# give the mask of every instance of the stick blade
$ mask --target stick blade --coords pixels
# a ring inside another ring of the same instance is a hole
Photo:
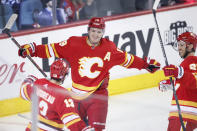
[[[7,23],[4,29],[9,29],[10,30],[14,24],[14,23],[16,20],[18,16],[17,14],[12,14]]]
[[[153,10],[157,10],[157,8],[160,2],[160,0],[155,0],[153,7]]]

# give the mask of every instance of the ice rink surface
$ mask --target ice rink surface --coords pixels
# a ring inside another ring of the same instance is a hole
[[[153,88],[122,94],[118,95],[110,96],[109,101],[109,108],[108,112],[107,123],[105,131],[166,131],[168,122],[168,116],[169,108],[172,96],[172,91],[162,92],[160,92],[157,87]],[[16,115],[5,117],[0,118],[0,131],[24,131],[26,126],[28,122],[29,121],[25,119]],[[30,118],[30,113],[24,113],[23,115],[28,116],[26,117]]]

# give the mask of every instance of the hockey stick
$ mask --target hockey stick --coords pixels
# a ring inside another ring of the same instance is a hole
[[[32,122],[32,120],[26,116],[19,113],[17,115],[22,118],[31,122]]]
[[[9,19],[5,27],[2,31],[2,33],[8,34],[7,35],[16,45],[19,49],[22,49],[20,45],[12,35],[11,36],[10,30],[14,23],[17,17],[17,14],[12,14],[12,15]],[[37,69],[41,72],[44,77],[48,77],[47,76],[44,72],[37,64],[31,57],[32,56],[27,55],[27,57]]]
[[[168,66],[169,65],[168,62],[164,47],[164,46],[161,36],[157,20],[156,16],[156,12],[158,5],[160,1],[161,0],[155,0],[155,2],[153,6],[152,12],[153,12],[154,19],[156,26],[157,33],[159,38],[160,44],[162,50],[163,56],[165,60],[165,64]],[[180,107],[178,100],[178,98],[176,94],[176,91],[174,85],[174,81],[173,83],[172,77],[170,77],[170,81],[172,85],[173,89],[173,93],[176,103],[178,111],[178,113],[182,129],[184,130],[182,131],[186,131],[183,121],[183,120]]]

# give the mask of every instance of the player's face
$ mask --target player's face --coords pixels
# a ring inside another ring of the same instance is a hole
[[[186,52],[186,43],[182,41],[178,41],[178,49],[180,57],[183,58],[185,56]]]
[[[90,42],[93,44],[96,44],[100,42],[100,40],[102,37],[104,33],[104,30],[103,29],[95,28],[90,28],[88,32]]]

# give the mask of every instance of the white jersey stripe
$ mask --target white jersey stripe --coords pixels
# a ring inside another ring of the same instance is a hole
[[[49,131],[59,131],[48,126],[38,122],[37,125],[39,128]]]
[[[68,124],[67,123],[78,118],[81,118],[77,115],[72,114],[72,115],[66,117],[62,120],[64,124]]]
[[[52,44],[48,45],[49,53],[51,57],[55,57],[55,56],[52,46],[50,45]]]
[[[127,63],[123,65],[125,67],[129,64],[131,60],[131,57],[128,53],[127,55]]]
[[[23,84],[20,91],[21,91],[21,94],[22,98],[28,101],[29,101],[24,92],[24,88],[26,87],[28,83],[24,84]]]
[[[197,115],[197,108],[192,107],[180,106],[181,110],[181,112],[183,112],[189,114]],[[171,105],[170,110],[170,112],[177,112],[178,110],[176,105]]]
[[[87,94],[89,92],[87,91],[83,91],[73,87],[70,89],[75,93],[81,95]]]

